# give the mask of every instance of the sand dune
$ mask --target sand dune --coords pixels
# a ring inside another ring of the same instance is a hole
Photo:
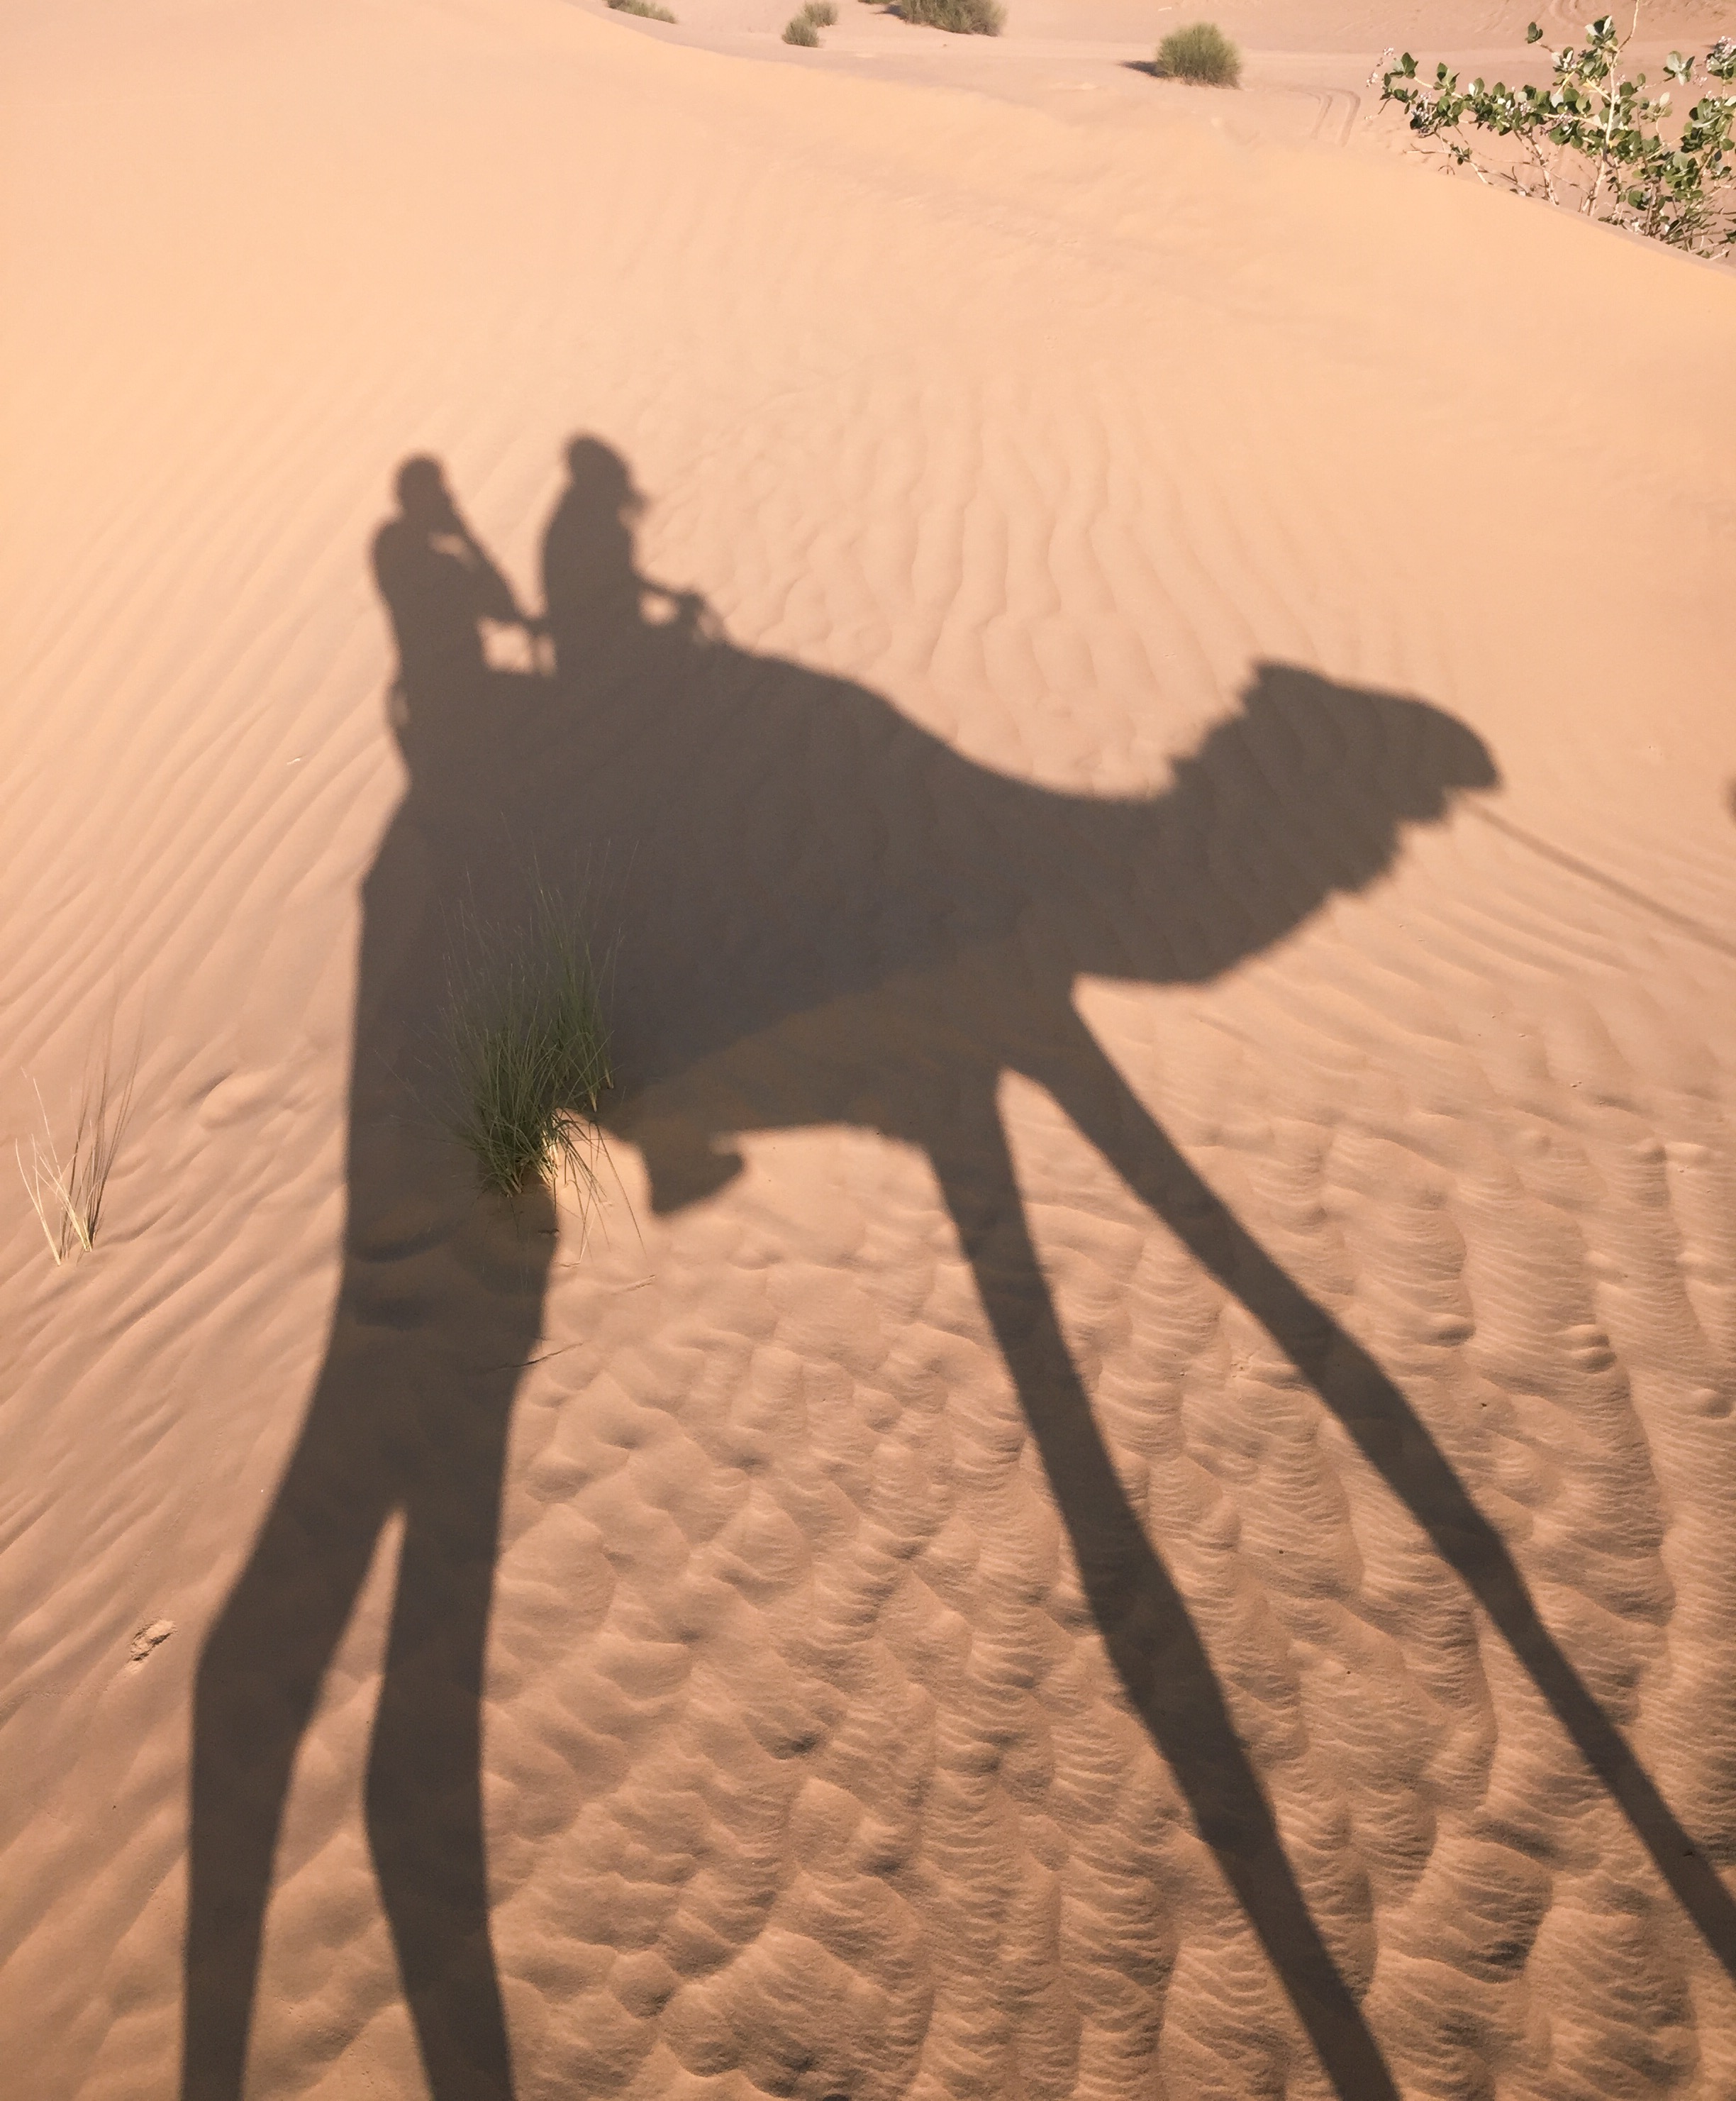
[[[806,70],[746,5],[660,32],[559,0],[4,1],[6,124],[4,1135],[65,1134],[104,1053],[133,1100],[95,1253],[54,1268],[15,1175],[1,1216],[8,1374],[0,1415],[0,2035],[10,2090],[49,2101],[144,2101],[184,2089],[256,2098],[502,2092],[664,2096],[1725,2095],[1734,2090],[1736,1156],[1730,1129],[1736,905],[1729,625],[1736,277],[1332,139],[1312,115],[1389,37],[1376,10],[1274,16],[1239,110],[1217,114],[1121,64],[1163,25],[1115,0],[914,64],[868,8]],[[511,925],[532,865],[576,889],[616,957],[621,1073],[605,1213],[488,1210],[440,1129],[440,1021],[457,903]],[[402,460],[429,454],[522,605],[554,611],[559,670],[431,657],[391,707],[395,634],[369,564]],[[1440,45],[1517,40],[1513,10],[1441,9]],[[1122,85],[1060,107],[1078,53]]]

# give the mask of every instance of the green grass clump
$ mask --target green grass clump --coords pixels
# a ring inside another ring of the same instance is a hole
[[[527,933],[517,950],[504,957],[489,953],[486,939],[472,938],[471,956],[455,980],[450,1002],[451,1046],[462,1096],[454,1132],[475,1158],[484,1188],[510,1197],[541,1182],[553,1188],[564,1177],[587,1197],[595,1192],[594,1157],[601,1142],[594,1125],[602,1093],[612,1085],[608,1038],[598,982],[586,944],[546,892],[539,892]]]
[[[835,20],[835,11],[829,16],[821,17],[815,4],[811,3],[806,7],[787,24],[782,33],[783,41],[788,44],[811,48],[818,46],[820,40],[818,33],[822,20]]]
[[[668,10],[650,0],[607,0],[608,6],[612,9],[649,20],[673,24],[677,21],[677,17]]]
[[[817,29],[834,26],[838,18],[838,11],[834,0],[806,0],[806,3],[801,11],[802,15]]]
[[[930,26],[955,33],[999,35],[1005,24],[1005,9],[997,0],[899,0],[899,11],[906,21],[917,26]]]
[[[1164,39],[1156,53],[1155,69],[1159,76],[1199,84],[1227,86],[1239,86],[1241,57],[1238,46],[1213,23],[1199,23],[1175,31]]]

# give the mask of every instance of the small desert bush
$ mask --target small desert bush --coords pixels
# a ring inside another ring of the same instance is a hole
[[[669,11],[650,0],[607,0],[611,9],[650,20],[674,24],[678,18]]]
[[[466,928],[468,955],[455,977],[449,1004],[451,1048],[462,1097],[454,1131],[475,1158],[484,1187],[504,1196],[519,1195],[539,1181],[552,1187],[564,1176],[586,1197],[595,1192],[596,1117],[602,1093],[612,1084],[609,1046],[599,988],[587,944],[548,892],[539,891],[527,931],[516,949],[501,956],[477,927]]]
[[[837,19],[837,9],[834,0],[806,0],[806,3],[786,26],[782,37],[786,42],[807,47],[817,46],[819,42],[818,29],[835,24]]]
[[[1586,26],[1584,44],[1552,51],[1552,85],[1487,83],[1479,76],[1461,89],[1459,75],[1438,62],[1433,83],[1425,82],[1410,52],[1380,73],[1383,100],[1406,109],[1410,127],[1427,149],[1442,151],[1486,181],[1504,182],[1524,196],[1539,191],[1553,204],[1574,206],[1582,214],[1701,255],[1736,255],[1736,37],[1721,36],[1701,57],[1672,50],[1663,65],[1667,82],[1692,92],[1696,68],[1702,66],[1708,90],[1679,115],[1672,109],[1672,93],[1646,94],[1647,75],[1626,72],[1625,51],[1638,26],[1638,10],[1625,37],[1608,15]],[[1517,165],[1498,148],[1491,166],[1464,134],[1466,125],[1503,143],[1514,142],[1524,157]],[[1541,42],[1544,32],[1533,21],[1526,32],[1527,45]]]
[[[952,33],[999,35],[1005,24],[1005,9],[997,0],[900,0],[899,11],[906,21],[917,26],[930,26]]]
[[[1198,84],[1226,86],[1239,86],[1242,60],[1237,46],[1213,24],[1199,23],[1178,29],[1165,38],[1157,49],[1155,69],[1160,76]]]

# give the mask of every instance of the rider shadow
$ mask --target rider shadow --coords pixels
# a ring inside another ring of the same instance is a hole
[[[542,551],[552,675],[491,671],[481,626],[519,617],[510,590],[459,520],[432,462],[410,462],[375,561],[401,656],[395,720],[410,782],[366,884],[352,1090],[345,1271],[326,1363],[276,1503],[202,1656],[197,1692],[183,2095],[238,2101],[267,1895],[294,1754],[384,1526],[401,1513],[404,1545],[366,1792],[369,1836],[435,2101],[510,2095],[511,2065],[490,1945],[479,1778],[484,1656],[508,1421],[517,1373],[537,1347],[554,1221],[544,1196],[510,1214],[480,1201],[422,1100],[448,993],[456,927],[525,928],[553,872],[583,865],[585,903],[611,953],[616,1133],[641,1149],[657,1211],[678,1211],[728,1183],[742,1132],[850,1122],[926,1152],[1042,1457],[1106,1649],[1341,2097],[1372,2101],[1397,2091],[1349,1983],[1312,1917],[1186,1605],[1127,1500],[1065,1342],[1030,1232],[996,1103],[1008,1073],[1034,1081],[1292,1360],[1484,1608],[1727,1968],[1736,1966],[1736,1908],[1542,1623],[1513,1558],[1395,1385],[1255,1241],[1156,1125],[1079,1017],[1072,993],[1081,975],[1159,985],[1207,982],[1282,941],[1336,896],[1361,891],[1393,867],[1406,826],[1442,821],[1457,794],[1497,785],[1489,753],[1466,727],[1428,705],[1267,664],[1158,795],[1098,798],[1034,787],[970,763],[863,688],[728,644],[698,601],[639,576],[632,533],[639,501],[616,454],[581,439]]]

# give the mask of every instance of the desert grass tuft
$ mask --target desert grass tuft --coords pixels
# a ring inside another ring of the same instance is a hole
[[[669,10],[655,3],[655,0],[607,0],[610,8],[647,20],[671,24],[676,23],[678,18]]]
[[[462,1096],[454,1132],[475,1158],[484,1188],[506,1196],[518,1196],[540,1182],[552,1189],[565,1179],[587,1203],[596,1193],[595,1159],[602,1142],[595,1124],[602,1094],[613,1084],[607,1033],[598,979],[585,940],[548,893],[539,890],[527,930],[517,948],[502,955],[474,922],[467,928],[469,954],[455,975],[448,1007],[451,1050]]]
[[[899,12],[906,21],[917,26],[931,26],[955,34],[1000,35],[1005,23],[1005,9],[997,0],[899,0]]]
[[[820,41],[816,26],[806,9],[790,20],[782,32],[782,40],[788,44],[808,48],[818,47]]]
[[[39,1086],[33,1083],[42,1120],[43,1139],[32,1137],[29,1163],[26,1166],[21,1144],[14,1146],[24,1185],[56,1267],[76,1251],[88,1253],[93,1250],[101,1220],[107,1188],[131,1108],[132,1079],[117,1087],[109,1059],[105,1056],[95,1081],[86,1085],[67,1161],[61,1161]]]
[[[1158,48],[1155,69],[1158,75],[1192,83],[1234,87],[1239,85],[1242,58],[1237,46],[1213,24],[1201,22],[1178,29],[1165,38]]]

